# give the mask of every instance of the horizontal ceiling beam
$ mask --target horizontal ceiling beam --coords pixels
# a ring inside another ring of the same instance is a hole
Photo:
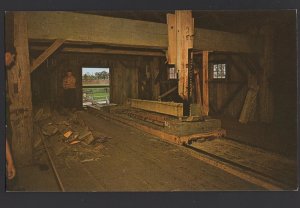
[[[231,33],[227,32],[219,31],[204,29],[195,28],[194,45],[194,49],[199,49],[203,51],[209,51],[232,52],[253,53],[260,52],[262,49],[263,44],[261,38],[257,37],[250,36],[242,34]]]
[[[65,39],[69,41],[85,41],[103,44],[107,44],[127,46],[132,46],[154,48],[167,48],[167,32],[165,24],[155,23],[143,21],[131,20],[94,15],[74,13],[70,12],[28,12],[28,31],[30,39]]]
[[[87,48],[73,47],[69,47],[65,46],[67,47],[62,48],[61,52],[72,53],[90,53],[107,54],[111,54],[128,55],[132,55],[151,56],[164,57],[165,55],[165,53],[164,52],[154,51],[147,51],[129,50],[115,49],[95,48]],[[30,46],[30,50],[37,51],[42,51],[46,49],[46,47],[44,46]]]
[[[127,46],[141,48],[150,48],[167,49],[168,43],[167,24],[158,23],[143,21],[109,17],[100,16],[96,15],[82,14],[70,12],[28,12],[28,33],[30,39],[46,40],[65,39],[68,41],[73,41],[88,42],[100,44],[106,44],[118,46]],[[194,44],[194,48],[200,50],[216,51],[241,52],[251,53],[260,51],[261,40],[257,37],[253,38],[246,35],[195,28]]]

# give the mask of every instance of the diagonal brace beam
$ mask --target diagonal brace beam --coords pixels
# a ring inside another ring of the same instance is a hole
[[[55,40],[53,44],[42,53],[39,57],[34,60],[31,66],[31,72],[32,72],[36,69],[50,56],[66,41],[62,39],[58,39],[56,40]]]
[[[172,88],[161,95],[159,96],[159,100],[160,100],[164,97],[168,95],[176,90],[177,90],[178,86],[176,86]]]

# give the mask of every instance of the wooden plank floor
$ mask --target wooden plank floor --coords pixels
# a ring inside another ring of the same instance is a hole
[[[202,142],[195,142],[191,145],[194,147],[208,153],[233,162],[237,164],[248,168],[278,181],[282,183],[287,185],[290,189],[296,189],[297,185],[297,162],[293,160],[287,158],[281,155],[265,151],[259,148],[252,147],[244,144],[239,143],[235,141],[224,138],[218,138],[220,139],[209,140]]]
[[[104,147],[101,151],[103,156],[99,160],[82,163],[75,161],[68,161],[68,164],[57,164],[57,169],[65,187],[66,191],[195,191],[218,190],[261,190],[262,188],[234,176],[200,161],[181,150],[178,146],[167,143],[160,140],[135,129],[113,123],[109,121],[94,116],[85,112],[79,113],[89,127],[113,138],[104,143]],[[55,163],[60,163],[57,159]]]

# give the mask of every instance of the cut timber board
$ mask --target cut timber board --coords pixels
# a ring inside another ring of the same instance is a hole
[[[131,107],[159,113],[170,115],[178,117],[182,117],[183,115],[183,104],[181,103],[167,102],[153,101],[145,100],[133,99],[129,99],[130,105]]]

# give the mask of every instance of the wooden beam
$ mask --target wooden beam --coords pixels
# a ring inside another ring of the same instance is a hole
[[[32,103],[30,71],[29,55],[28,44],[27,21],[27,17],[26,12],[14,12],[13,15],[14,19],[14,23],[13,27],[14,31],[14,43],[16,50],[17,54],[15,63],[13,67],[8,71],[8,89],[10,97],[11,102],[9,114],[11,122],[12,132],[12,150],[14,157],[15,162],[17,166],[21,166],[26,165],[31,163],[32,159],[32,142],[33,134],[32,111]]]
[[[172,88],[161,95],[159,96],[159,100],[160,100],[164,97],[168,95],[176,90],[177,90],[178,87],[176,86]]]
[[[244,124],[248,123],[249,120],[251,116],[254,111],[254,110],[256,103],[256,99],[259,87],[258,86],[258,85],[252,88],[249,88],[248,92],[246,96],[244,104],[239,120],[239,122]]]
[[[251,74],[256,74],[256,73],[258,69],[259,68],[254,67],[253,63],[249,60],[248,54],[239,54],[239,56],[243,62],[244,62],[246,67]]]
[[[165,53],[164,52],[154,51],[147,51],[129,50],[114,49],[96,48],[88,48],[70,47],[65,47],[60,51],[62,52],[69,53],[67,52],[74,53],[90,53],[109,54],[130,55],[152,56],[163,57],[165,57]],[[32,46],[31,45],[30,50],[34,50],[38,51],[45,50],[46,48],[42,46]]]
[[[42,53],[39,57],[34,60],[31,66],[31,72],[32,72],[37,68],[51,55],[63,44],[65,40],[61,39],[57,39],[59,40],[55,40],[53,44]]]
[[[133,99],[129,99],[130,105],[132,107],[141,109],[154,112],[170,115],[178,117],[182,117],[183,115],[183,104],[181,103],[167,102],[155,101],[145,100]]]
[[[267,25],[262,28],[262,33],[265,37],[264,48],[260,61],[262,69],[259,73],[259,78],[260,76],[259,83],[260,88],[259,97],[258,110],[260,118],[259,117],[260,121],[268,123],[272,123],[274,116],[274,96],[278,96],[276,91],[272,91],[270,83],[276,67],[274,65],[275,61],[274,48],[274,43],[275,39],[274,36],[276,36],[274,29],[269,25]],[[281,73],[286,73],[282,71]]]
[[[208,78],[208,51],[203,51],[202,58],[202,75],[203,73],[202,80],[202,96],[203,108],[203,114],[206,116],[208,116],[209,110],[209,95]]]
[[[248,36],[243,34],[239,34],[220,31],[196,28],[195,30],[194,45],[194,49],[204,50],[211,51],[230,52],[234,52],[241,53],[241,52],[248,53],[256,53],[262,50],[263,40],[261,37],[253,36]]]
[[[245,78],[243,79],[247,79],[248,77],[247,73],[241,68],[239,64],[237,64],[235,58],[234,60],[233,55],[229,55],[227,56],[229,60],[231,65],[233,65],[237,72]],[[237,57],[240,58],[239,54]]]
[[[178,72],[179,77],[178,78],[178,92],[179,96],[185,100],[189,99],[188,98],[188,60],[188,50],[192,48],[193,48],[194,23],[194,21],[192,17],[192,12],[190,11],[184,11],[178,10],[180,11],[175,11],[175,15],[176,29],[177,30],[176,37],[176,68]]]
[[[201,112],[201,116],[203,116],[203,110],[202,101],[201,88],[201,84],[200,75],[199,68],[195,68],[194,72],[195,80],[195,92],[196,102],[199,106],[200,109],[198,110]]]
[[[29,17],[28,22],[29,39],[47,40],[64,39],[71,41],[75,41],[105,44],[120,46],[126,46],[148,48],[158,48],[166,50],[168,47],[168,26],[165,24],[151,22],[101,16],[97,15],[83,14],[68,12],[55,12],[27,12]],[[202,29],[195,29],[194,40],[194,49],[212,51],[218,51],[256,53],[261,50],[262,40],[260,37],[251,37],[246,35]]]
[[[240,83],[240,84],[235,91],[234,91],[223,105],[223,106],[220,107],[217,112],[218,114],[223,113],[223,112],[231,103],[236,97],[239,93],[244,87],[246,84],[246,82],[242,82],[244,83]]]
[[[32,39],[45,39],[49,40],[60,39],[65,39],[69,41],[85,41],[95,43],[114,45],[121,46],[131,46],[147,48],[167,48],[167,29],[166,24],[164,24],[119,18],[108,17],[96,15],[82,14],[70,12],[29,12],[30,20],[28,27],[29,29],[29,37]]]
[[[194,72],[195,80],[195,84],[196,102],[198,104],[202,104],[201,88],[201,86],[200,73],[198,68],[195,68]]]
[[[160,62],[159,58],[155,57],[154,57],[152,61],[151,61],[149,65],[150,69],[149,68],[150,74],[150,79],[151,93],[152,97],[150,98],[153,100],[158,100],[160,93],[160,83],[155,82],[156,78],[158,75],[160,70],[159,65],[160,67]]]
[[[167,14],[167,18],[168,34],[168,60],[167,58],[168,64],[176,64],[176,58],[177,48],[176,35],[177,31],[176,28],[176,24],[175,15],[173,14]]]

